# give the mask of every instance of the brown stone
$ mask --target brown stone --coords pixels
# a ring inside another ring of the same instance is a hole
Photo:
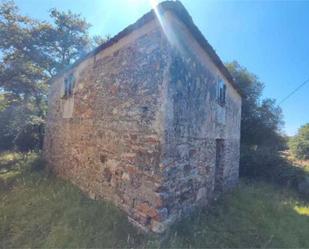
[[[139,211],[147,216],[151,217],[152,218],[157,216],[158,214],[157,210],[151,207],[148,203],[144,202],[145,203],[138,204],[136,207],[137,211],[138,209]]]
[[[48,100],[48,112],[44,150],[44,155],[50,167],[55,174],[71,181],[92,197],[110,200],[130,215],[136,225],[144,229],[160,233],[184,214],[207,203],[207,199],[220,192],[235,186],[238,180],[241,110],[241,97],[230,75],[217,55],[193,23],[191,18],[179,1],[170,1],[159,4],[160,23],[155,14],[151,12],[88,55],[51,81]],[[76,79],[71,95],[64,98],[65,81],[72,77]],[[164,31],[160,24],[164,24]]]

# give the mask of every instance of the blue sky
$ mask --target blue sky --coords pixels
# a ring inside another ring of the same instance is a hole
[[[195,0],[181,0],[188,10],[199,28],[224,62],[236,60],[250,71],[256,74],[265,85],[264,96],[274,98],[279,102],[300,84],[309,78],[309,1],[298,2],[294,1],[217,1]],[[15,0],[23,13],[39,19],[48,19],[48,10],[54,7],[64,10],[70,9],[74,12],[81,13],[92,25],[91,34],[103,35],[107,34],[114,35],[130,24],[134,22],[151,8],[149,0]],[[285,132],[290,135],[294,134],[301,125],[309,122],[309,83],[281,105],[285,120]]]

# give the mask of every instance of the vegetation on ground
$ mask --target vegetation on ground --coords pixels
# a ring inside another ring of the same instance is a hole
[[[51,18],[49,22],[40,21],[21,14],[14,1],[3,1],[0,6],[0,151],[16,149],[21,152],[0,154],[0,247],[5,248],[45,247],[62,248],[91,247],[119,247],[123,248],[148,247],[251,247],[297,247],[308,248],[309,214],[309,164],[308,159],[309,129],[308,124],[300,129],[299,134],[288,142],[292,153],[282,152],[286,147],[286,140],[281,131],[283,120],[281,109],[273,99],[262,98],[264,85],[256,76],[234,61],[226,65],[243,94],[242,102],[240,175],[246,177],[234,191],[223,196],[208,209],[199,211],[172,227],[169,237],[163,242],[154,237],[141,234],[128,222],[124,213],[107,202],[90,200],[74,186],[67,182],[55,178],[43,169],[45,164],[36,153],[26,152],[41,149],[47,108],[47,90],[50,79],[80,58],[97,44],[105,42],[105,38],[89,36],[89,23],[79,15],[54,9],[49,12]]]
[[[289,140],[289,147],[294,156],[298,159],[303,160],[309,159],[309,123],[308,123],[304,125],[299,129],[297,134]]]
[[[47,93],[50,79],[82,57],[99,43],[103,43],[109,38],[97,37],[90,37],[89,32],[90,25],[80,14],[75,14],[70,11],[63,11],[52,8],[49,12],[49,21],[38,20],[22,14],[15,2],[10,0],[0,2],[0,121],[0,150],[6,150],[17,149],[20,151],[39,150],[42,146],[47,106]]]
[[[56,178],[47,171],[42,169],[43,163],[37,154],[31,153],[24,155],[17,153],[5,153],[0,156],[1,168],[0,178],[2,182],[11,171],[20,172],[14,176],[14,182],[10,184],[8,188],[0,188],[0,244],[2,248],[87,248],[131,248],[168,247],[172,248],[231,247],[298,248],[309,248],[308,234],[309,226],[309,201],[304,199],[294,191],[277,185],[272,185],[262,182],[242,180],[239,186],[231,192],[224,195],[207,209],[197,211],[191,216],[186,218],[172,227],[168,237],[163,241],[159,241],[156,236],[142,234],[128,222],[125,214],[108,202],[97,200],[90,200],[79,189],[68,182]],[[4,172],[3,168],[10,169]]]
[[[309,227],[309,202],[301,200],[295,192],[282,187],[261,182],[253,182],[243,181],[236,190],[225,195],[209,209],[201,212],[199,214],[183,220],[180,224],[177,224],[177,229],[169,245],[175,248],[201,248],[205,247],[218,248],[306,248],[309,246],[307,238]]]

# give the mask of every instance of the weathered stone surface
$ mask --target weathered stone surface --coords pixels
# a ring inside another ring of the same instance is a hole
[[[160,23],[154,19],[99,53],[90,57],[60,77],[56,78],[51,86],[49,97],[49,108],[44,150],[45,156],[51,168],[57,175],[71,181],[93,198],[103,198],[111,201],[128,213],[130,220],[147,231],[162,232],[172,223],[183,215],[192,212],[196,206],[206,205],[208,200],[213,197],[215,191],[228,189],[237,183],[238,175],[241,102],[241,97],[221,72],[216,65],[178,18],[167,12],[161,17],[166,29],[161,28]],[[63,99],[64,79],[73,73],[76,80],[73,95]],[[217,99],[217,79],[222,78],[227,88],[225,104],[220,106]],[[219,164],[217,163],[218,141],[222,141],[223,146]],[[174,33],[167,34],[166,30]]]

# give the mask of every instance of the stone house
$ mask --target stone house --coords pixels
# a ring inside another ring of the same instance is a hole
[[[231,76],[215,52],[195,25],[188,13],[180,2],[162,2],[153,10],[110,40],[96,49],[52,80],[49,95],[49,108],[44,150],[45,158],[55,174],[74,183],[91,197],[109,200],[125,211],[132,222],[146,230],[161,233],[172,223],[196,207],[205,205],[214,195],[234,186],[238,182],[241,108],[241,96]]]

